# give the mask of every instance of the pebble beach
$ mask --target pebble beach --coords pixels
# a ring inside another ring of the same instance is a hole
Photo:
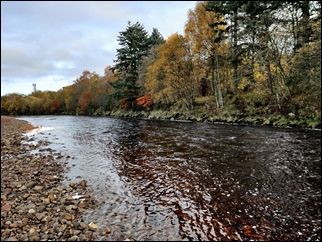
[[[46,141],[36,143],[28,142],[28,137],[24,133],[36,128],[24,120],[19,120],[11,117],[1,116],[1,241],[84,241],[95,240],[98,235],[103,236],[110,233],[109,228],[100,228],[95,222],[85,223],[81,217],[87,209],[93,209],[97,206],[97,202],[91,194],[86,180],[77,181],[71,181],[67,184],[63,183],[64,177],[64,173],[68,167],[67,157],[59,156],[59,159],[53,155],[51,149],[47,148],[48,154],[32,153],[35,149],[46,147]]]

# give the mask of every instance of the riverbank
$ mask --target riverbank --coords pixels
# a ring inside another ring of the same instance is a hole
[[[243,114],[235,110],[228,110],[217,113],[208,112],[204,110],[178,111],[172,110],[152,110],[148,111],[144,110],[140,111],[126,110],[118,109],[110,111],[105,111],[101,109],[98,109],[91,113],[71,112],[67,112],[48,114],[30,114],[24,113],[18,115],[72,115],[105,117],[126,118],[135,118],[153,120],[161,120],[180,121],[197,122],[220,123],[239,125],[248,125],[265,126],[287,128],[321,129],[321,117],[314,115],[310,117],[298,116],[292,113],[286,115],[276,114],[254,115]]]
[[[124,118],[136,118],[156,120],[187,121],[198,122],[221,123],[233,124],[248,125],[268,126],[285,128],[286,127],[317,129],[321,129],[321,122],[320,118],[297,117],[293,114],[289,114],[288,116],[282,115],[252,116],[247,116],[240,114],[223,113],[216,115],[210,113],[194,111],[188,111],[184,112],[174,111],[154,110],[150,111],[134,111],[117,110],[113,111],[97,111],[88,116],[102,116]]]
[[[92,196],[85,180],[77,182],[71,182],[67,185],[62,184],[64,177],[64,172],[68,169],[66,160],[69,158],[61,155],[56,156],[50,148],[46,148],[47,154],[39,153],[30,153],[39,147],[47,146],[48,142],[42,141],[35,144],[27,141],[31,141],[28,137],[23,135],[27,131],[32,130],[34,127],[26,121],[16,119],[11,117],[1,116],[1,241],[20,241],[29,240],[33,241],[46,240],[68,240],[72,241],[85,240],[94,240],[98,234],[109,232],[107,228],[100,228],[94,223],[84,223],[81,218],[82,214],[88,209],[94,208],[97,204],[96,200]]]

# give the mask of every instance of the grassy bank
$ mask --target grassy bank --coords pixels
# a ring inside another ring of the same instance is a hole
[[[244,124],[265,125],[279,127],[290,127],[313,128],[321,128],[321,119],[317,117],[297,117],[292,114],[286,115],[269,115],[261,116],[257,115],[247,116],[242,114],[234,113],[224,112],[217,114],[213,114],[205,112],[201,112],[196,110],[190,111],[175,111],[171,110],[167,111],[162,110],[144,111],[137,111],[116,110],[112,111],[98,111],[93,113],[92,116],[107,116],[125,118],[139,118],[155,120],[184,120],[198,122],[207,122],[214,123],[219,122],[235,124]]]

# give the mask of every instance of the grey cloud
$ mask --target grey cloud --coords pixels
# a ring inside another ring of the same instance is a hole
[[[194,6],[194,2],[81,2],[68,1],[64,2],[29,2],[1,2],[2,13],[1,18],[1,76],[5,83],[12,83],[10,89],[18,86],[12,82],[21,83],[24,79],[29,87],[34,79],[48,80],[52,77],[57,76],[70,81],[78,77],[85,68],[103,75],[104,68],[108,65],[112,65],[115,58],[117,43],[116,39],[120,31],[124,30],[128,20],[133,22],[140,21],[149,32],[156,26],[165,37],[176,31],[182,31],[188,8]]]

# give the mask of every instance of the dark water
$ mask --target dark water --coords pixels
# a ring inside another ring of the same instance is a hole
[[[51,142],[50,147],[72,157],[69,162],[71,168],[67,174],[67,179],[74,179],[79,176],[88,180],[97,198],[106,202],[101,207],[86,214],[85,221],[106,225],[113,231],[108,237],[100,239],[117,240],[130,239],[143,240],[321,240],[321,132],[317,131],[240,126],[169,122],[68,116],[21,117],[34,124],[49,128],[34,135],[37,140],[45,138]]]

